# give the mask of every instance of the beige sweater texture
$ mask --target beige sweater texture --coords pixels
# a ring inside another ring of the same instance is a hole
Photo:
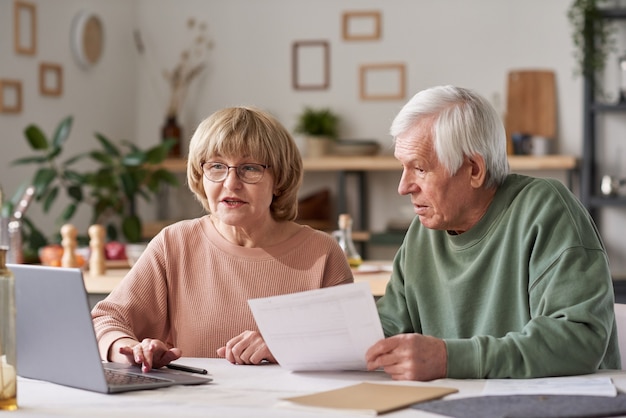
[[[181,221],[165,228],[152,239],[145,252],[121,282],[108,297],[93,308],[92,316],[102,358],[106,359],[111,344],[120,338],[129,337],[140,341],[145,338],[160,339],[170,346],[180,348],[184,357],[217,357],[216,350],[224,345],[228,340],[246,330],[258,330],[247,302],[248,299],[291,293],[353,282],[353,277],[344,254],[333,237],[304,225],[294,236],[278,245],[266,248],[246,248],[232,244],[219,234],[207,215],[196,219]]]

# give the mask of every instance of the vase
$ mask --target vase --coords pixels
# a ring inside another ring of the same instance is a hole
[[[331,141],[328,137],[320,136],[308,136],[306,139],[306,147],[307,151],[306,153],[307,157],[312,158],[317,158],[322,157],[329,154],[329,150],[331,145]]]
[[[176,115],[168,115],[164,124],[161,131],[162,140],[173,139],[176,141],[168,154],[168,157],[173,158],[180,158],[182,154],[181,153],[182,129],[178,123]]]

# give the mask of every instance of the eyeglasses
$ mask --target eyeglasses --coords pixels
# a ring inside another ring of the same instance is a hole
[[[249,184],[254,184],[261,181],[265,172],[269,165],[258,164],[254,163],[247,163],[236,166],[229,166],[225,164],[216,162],[206,162],[201,165],[204,174],[207,179],[213,182],[221,182],[225,181],[231,168],[235,170],[238,178],[243,182]]]

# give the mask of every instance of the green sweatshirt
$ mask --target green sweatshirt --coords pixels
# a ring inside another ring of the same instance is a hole
[[[453,378],[525,378],[592,373],[600,368],[619,369],[620,363],[614,314],[614,296],[607,256],[599,234],[587,211],[566,187],[558,181],[511,174],[497,192],[486,214],[472,229],[460,235],[424,228],[417,218],[413,221],[395,258],[392,275],[384,296],[377,303],[385,336],[415,332],[444,339],[447,349],[447,376]]]

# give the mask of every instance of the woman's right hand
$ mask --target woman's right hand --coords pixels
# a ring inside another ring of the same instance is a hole
[[[116,358],[124,357],[128,363],[133,364],[140,365],[143,372],[148,372],[152,369],[160,368],[181,357],[182,353],[180,349],[176,348],[168,348],[166,344],[160,340],[147,338],[140,342],[130,339],[124,339],[116,341],[113,353],[118,352],[121,356],[112,357],[112,361],[116,361]]]
[[[270,352],[261,335],[258,331],[245,331],[228,341],[225,346],[218,349],[217,352],[218,356],[225,358],[230,362],[234,364],[259,364],[265,361],[272,363],[277,363],[274,357]]]

